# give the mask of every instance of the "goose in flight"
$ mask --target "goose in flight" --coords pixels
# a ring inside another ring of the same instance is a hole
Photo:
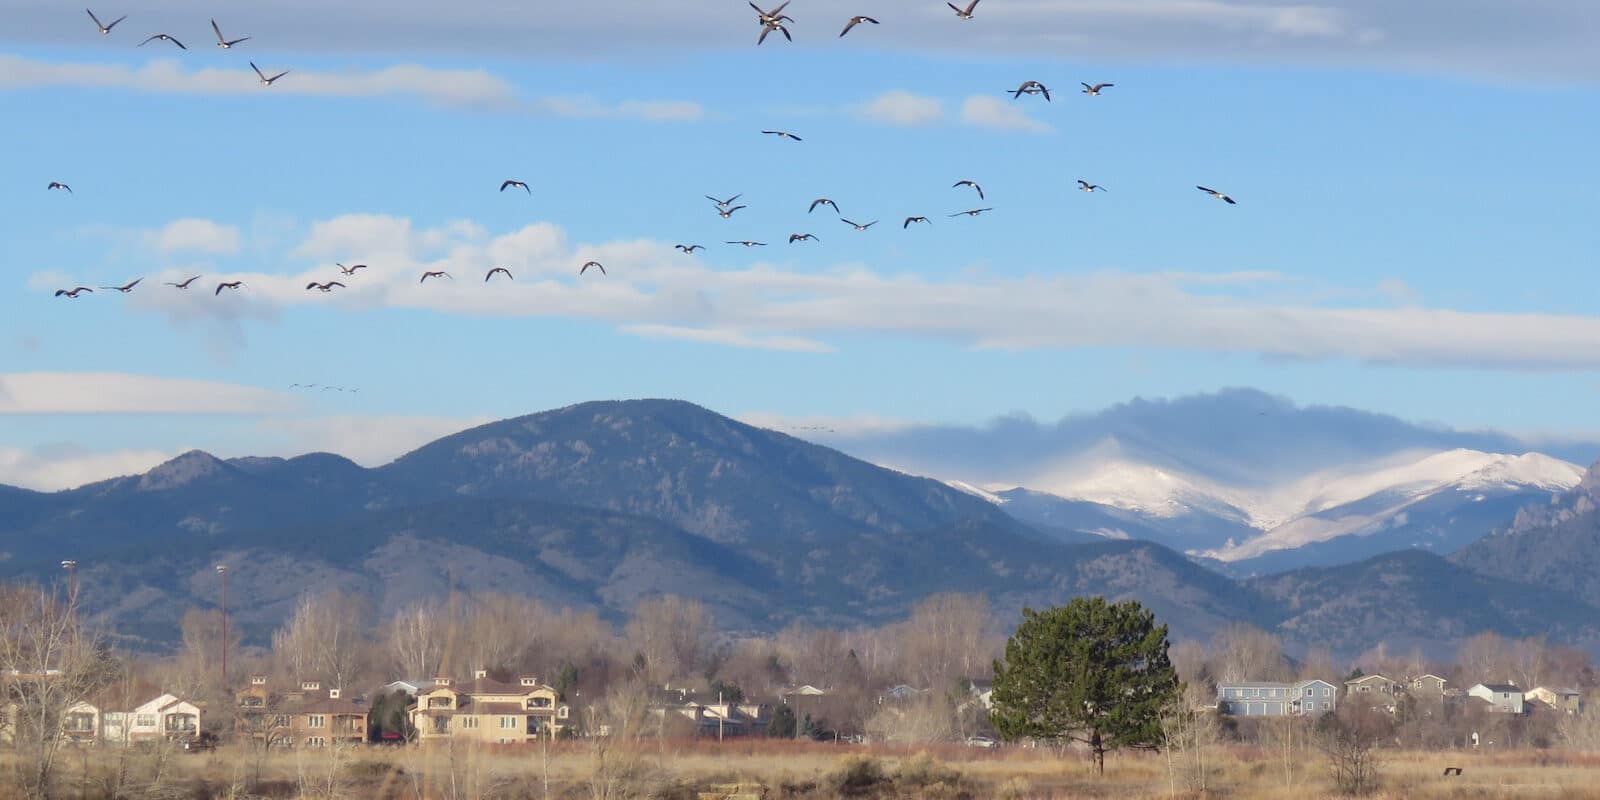
[[[120,286],[104,286],[99,288],[104,290],[113,291],[126,294],[131,292],[133,288],[143,281],[141,277],[127,284]]]
[[[973,19],[975,7],[980,0],[972,0],[964,9],[955,5],[956,4],[947,1],[947,4],[955,13],[959,20],[968,21]]]
[[[766,22],[761,33],[758,37],[758,45],[762,44],[769,34],[774,31],[782,32],[786,40],[792,42],[792,36],[782,22],[773,21],[771,22]]]
[[[1035,80],[1028,80],[1021,84],[1013,93],[1014,99],[1020,98],[1024,94],[1041,94],[1048,103],[1051,99],[1048,88],[1043,84]]]
[[[741,245],[747,247],[768,246],[764,243],[751,241],[745,240],[747,241],[731,241],[725,242],[726,244],[737,245]]]
[[[926,216],[910,216],[905,218],[903,225],[903,230],[909,228],[909,225],[913,223],[925,223],[931,225],[931,221]]]
[[[698,250],[705,250],[704,246],[697,244],[690,245],[678,244],[674,248],[686,254],[692,254]]]
[[[864,224],[859,224],[849,220],[840,218],[842,219],[840,221],[853,227],[857,231],[862,232],[866,231],[872,226],[877,224],[877,220]]]
[[[739,206],[737,206],[718,208],[718,215],[724,219],[729,219],[733,213],[747,207],[743,205]]]
[[[429,278],[447,278],[453,280],[453,277],[448,272],[442,271],[425,271],[418,283],[423,283]]]
[[[975,217],[983,213],[995,210],[992,208],[980,208],[959,212],[949,215],[951,217],[968,216]]]
[[[242,281],[220,282],[215,289],[214,296],[220,295],[221,291],[224,289],[236,290],[245,287]]]
[[[504,273],[509,279],[514,280],[514,277],[508,269],[501,267],[495,267],[488,271],[485,278],[485,282],[488,282],[493,275],[497,273]]]
[[[879,24],[878,20],[867,16],[857,15],[850,18],[840,35],[840,39],[847,34],[856,26],[862,23]]]
[[[789,243],[792,244],[801,241],[820,241],[820,239],[812,234],[808,233],[801,234],[797,233],[789,235]]]
[[[85,9],[99,31],[101,35],[107,35],[120,23],[128,17],[126,15],[122,16],[108,24],[103,24],[90,9]]]
[[[818,198],[811,203],[808,213],[811,213],[814,209],[820,205],[826,205],[832,208],[837,213],[841,213],[837,205],[833,200],[826,198]]]
[[[980,185],[970,180],[961,180],[952,185],[952,188],[958,188],[964,186],[972,187],[977,193],[981,200],[986,198],[983,190]]]
[[[1092,184],[1084,180],[1078,178],[1079,189],[1082,191],[1092,193],[1098,191],[1107,191],[1104,187],[1097,184]]]
[[[743,193],[737,194],[725,200],[721,200],[709,195],[704,196],[711,201],[720,208],[726,208],[741,197]]]
[[[269,87],[279,79],[290,73],[287,69],[275,75],[269,77],[251,60],[250,64],[255,72],[258,76],[258,80],[261,85]]]
[[[169,42],[184,50],[188,48],[175,38],[165,33],[159,33],[149,37],[138,45],[141,47],[153,41],[159,40]]]
[[[228,41],[221,31],[215,19],[211,19],[211,25],[215,33],[217,40],[217,46],[221,49],[230,49],[234,46],[250,39],[252,37],[244,37]]]
[[[526,182],[520,180],[508,179],[502,182],[499,191],[504,192],[507,188],[514,187],[521,188],[531,196],[531,190]]]
[[[330,293],[333,288],[346,288],[345,284],[337,281],[330,281],[323,283],[312,282],[307,284],[306,290],[316,289],[324,293]]]
[[[590,267],[598,268],[601,274],[603,275],[607,274],[603,265],[596,261],[588,261],[580,268],[580,276],[584,274]]]
[[[369,268],[368,265],[362,264],[358,264],[347,267],[341,263],[336,262],[336,266],[340,269],[341,273],[346,276],[352,276],[359,270]]]
[[[66,297],[72,299],[77,299],[81,293],[93,293],[94,289],[80,286],[69,290],[65,289],[57,290],[53,295],[57,297]]]
[[[1236,201],[1229,196],[1216,190],[1201,186],[1196,186],[1197,189],[1208,194],[1217,199],[1225,202],[1231,205],[1236,205]]]
[[[1114,83],[1100,83],[1092,85],[1087,83],[1081,83],[1084,87],[1082,93],[1090,97],[1094,97],[1099,96],[1104,89],[1114,87]]]
[[[764,130],[760,132],[767,135],[774,135],[783,138],[790,139],[797,142],[803,141],[803,139],[791,133],[785,131],[771,130]]]
[[[52,190],[64,190],[71,194],[73,192],[70,186],[64,183],[54,181],[50,181],[47,187],[47,191]]]
[[[187,290],[191,284],[201,276],[197,275],[189,278],[181,282],[168,282],[163,285],[165,285],[177,288],[181,290]]]
[[[766,11],[762,9],[753,2],[747,1],[750,7],[757,12],[759,24],[768,25],[785,21],[793,22],[793,19],[782,13],[784,9],[788,5],[790,0],[787,0],[774,8],[770,11]]]

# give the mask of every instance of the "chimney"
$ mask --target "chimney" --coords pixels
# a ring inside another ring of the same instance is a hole
[[[301,683],[301,691],[316,691],[320,690],[320,681],[308,680],[303,680]]]
[[[536,677],[529,675],[522,675],[520,678],[520,685],[524,687],[533,687],[538,685]]]
[[[448,676],[436,676],[434,680],[435,685],[447,687],[452,684],[452,679]]]
[[[487,678],[487,671],[483,669],[476,669],[473,674],[474,680],[481,680]]]
[[[329,698],[335,700],[340,699],[341,693],[340,689],[335,688],[328,690],[328,694]]]
[[[252,675],[250,678],[250,684],[253,686],[264,686],[266,683],[266,676],[262,675]]]

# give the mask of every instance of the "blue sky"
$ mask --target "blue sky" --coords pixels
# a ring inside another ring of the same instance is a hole
[[[0,41],[0,114],[10,121],[0,195],[8,288],[0,296],[0,481],[48,488],[135,469],[192,446],[228,455],[331,449],[374,463],[461,425],[594,398],[680,396],[732,414],[866,425],[895,421],[975,423],[1015,410],[1048,419],[1128,400],[1251,386],[1306,402],[1350,405],[1448,425],[1561,435],[1592,433],[1600,363],[1594,210],[1600,168],[1589,139],[1600,124],[1595,57],[1575,34],[1594,24],[1581,3],[1553,3],[1505,28],[1511,4],[1485,1],[1447,12],[1426,2],[1399,12],[1362,0],[1300,5],[1161,0],[986,0],[968,24],[911,3],[795,2],[796,42],[754,46],[755,22],[738,2],[621,14],[608,3],[534,17],[471,0],[430,21],[416,3],[398,3],[369,31],[375,8],[251,10],[224,31],[256,37],[229,52],[211,47],[204,4],[174,0],[100,37],[79,10],[20,0]],[[338,278],[333,262],[372,264],[333,296],[303,292],[305,281]],[[55,299],[56,287],[114,285],[144,275],[134,294]],[[850,220],[882,222],[861,234],[808,203],[831,196]],[[737,194],[749,207],[722,221],[702,196]],[[1028,78],[1048,84],[1055,102],[1002,94]],[[256,86],[247,61],[291,73],[270,89]],[[192,49],[133,45],[155,31],[171,31]],[[873,13],[886,23],[836,35],[849,13]],[[289,391],[292,382],[361,387],[361,393]],[[188,294],[158,284],[193,273],[206,275]],[[511,267],[515,283],[484,285],[489,265]],[[457,281],[416,286],[421,270],[443,268]],[[247,282],[238,295],[211,296],[222,275]],[[1117,83],[1098,99],[1076,93],[1078,81]],[[533,195],[495,191],[504,177],[529,181]],[[1213,185],[1240,200],[1226,207],[1193,189]],[[591,257],[607,264],[607,277],[575,274]],[[986,201],[950,184],[967,177],[984,185]],[[1488,40],[1500,42],[1492,65],[1471,54]],[[801,144],[759,135],[764,127],[795,131]],[[1093,196],[1074,190],[1080,176],[1110,188]],[[674,253],[677,242],[706,244],[698,257]],[[945,215],[991,205],[978,219]],[[934,222],[902,231],[913,213]],[[822,242],[787,245],[801,231]]]

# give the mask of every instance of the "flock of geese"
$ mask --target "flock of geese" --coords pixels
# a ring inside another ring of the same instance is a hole
[[[753,2],[747,3],[755,11],[760,29],[756,44],[761,46],[774,31],[792,43],[793,37],[788,26],[796,21],[784,12],[792,0],[787,0],[767,11]],[[813,200],[806,213],[814,213],[819,206],[826,206],[856,232],[866,232],[879,223],[879,219],[861,223],[845,218],[834,200],[824,197]],[[1008,92],[1015,99],[1038,96],[1049,103],[1052,99],[1050,89],[1040,81],[1028,80]],[[736,194],[725,200],[707,195],[719,216],[726,221],[747,205],[733,205],[743,194]],[[227,38],[214,18],[209,21],[219,49],[230,50],[253,37]],[[106,24],[90,9],[84,9],[100,34],[107,37],[128,18],[125,14]],[[349,286],[338,279],[308,282],[304,289],[326,294]],[[159,41],[187,51],[187,46],[167,32],[156,32],[138,43],[139,48]],[[971,21],[981,0],[972,0],[964,6],[946,2],[959,20]],[[848,19],[839,35],[840,39],[862,24],[879,25],[879,19],[856,14]],[[250,65],[262,86],[269,87],[290,73],[286,70],[268,76],[251,60]],[[55,290],[55,297],[75,299],[95,291],[94,287],[78,286]],[[1108,82],[1084,83],[1081,93],[1093,99],[1116,85]],[[971,188],[980,202],[988,200],[983,188],[974,180],[964,179],[952,183],[952,189]],[[498,190],[519,189],[532,196],[532,189],[526,181],[509,177],[501,182]],[[216,282],[212,296],[220,296],[223,292],[249,288],[240,280]],[[421,273],[419,284],[442,279],[455,280],[448,271],[430,270]],[[799,143],[805,139],[786,130],[761,130],[761,134]],[[498,266],[489,269],[483,279],[486,284],[500,274],[507,280],[516,280],[509,268]],[[950,218],[976,217],[995,210],[991,207],[978,207],[946,215]],[[1199,185],[1196,189],[1230,205],[1237,205],[1233,197],[1214,189]],[[121,286],[98,287],[103,291],[127,294],[143,282],[141,277]],[[819,242],[820,238],[810,232],[797,232],[789,235],[788,243]],[[353,278],[358,271],[369,268],[367,264],[337,265],[341,277]],[[607,274],[604,264],[590,260],[578,267],[578,276],[583,276],[592,268],[602,275]],[[908,230],[912,224],[933,224],[927,216],[915,215],[904,217],[901,229]],[[203,276],[196,275],[182,281],[163,284],[180,291],[186,291]],[[750,240],[727,240],[724,244],[749,248],[768,246],[765,242]],[[1107,191],[1103,186],[1078,179],[1078,189],[1087,193]],[[674,249],[689,255],[706,250],[701,244],[677,244]],[[67,183],[50,180],[46,190],[75,193]]]

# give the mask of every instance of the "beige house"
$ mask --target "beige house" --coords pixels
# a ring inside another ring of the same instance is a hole
[[[1567,688],[1538,687],[1526,693],[1526,701],[1538,701],[1555,710],[1569,714],[1577,714],[1583,712],[1582,694],[1578,690]]]
[[[66,740],[76,744],[96,744],[100,739],[102,716],[99,708],[92,703],[81,701],[68,708],[62,717],[62,733]]]
[[[110,743],[135,743],[199,735],[202,710],[195,704],[168,693],[163,693],[127,712],[101,712],[101,740]]]
[[[1406,685],[1406,692],[1415,698],[1442,701],[1446,692],[1447,680],[1432,673],[1410,678]]]
[[[554,687],[539,683],[533,676],[520,676],[516,683],[507,683],[490,679],[485,670],[477,670],[471,681],[455,681],[448,677],[436,678],[432,686],[418,692],[410,716],[419,742],[427,743],[454,739],[490,744],[513,744],[537,741],[546,736],[553,738],[567,727],[570,714],[569,707],[561,703]]]
[[[1400,687],[1398,683],[1380,674],[1372,674],[1344,682],[1347,700],[1366,700],[1373,702],[1392,703]]]
[[[277,693],[271,691],[264,676],[251,676],[251,685],[236,695],[238,710],[235,720],[236,735],[271,747],[290,748],[318,748],[340,744],[362,744],[367,738],[367,707],[343,697],[340,689],[323,689],[319,681],[302,681],[297,691]]]

